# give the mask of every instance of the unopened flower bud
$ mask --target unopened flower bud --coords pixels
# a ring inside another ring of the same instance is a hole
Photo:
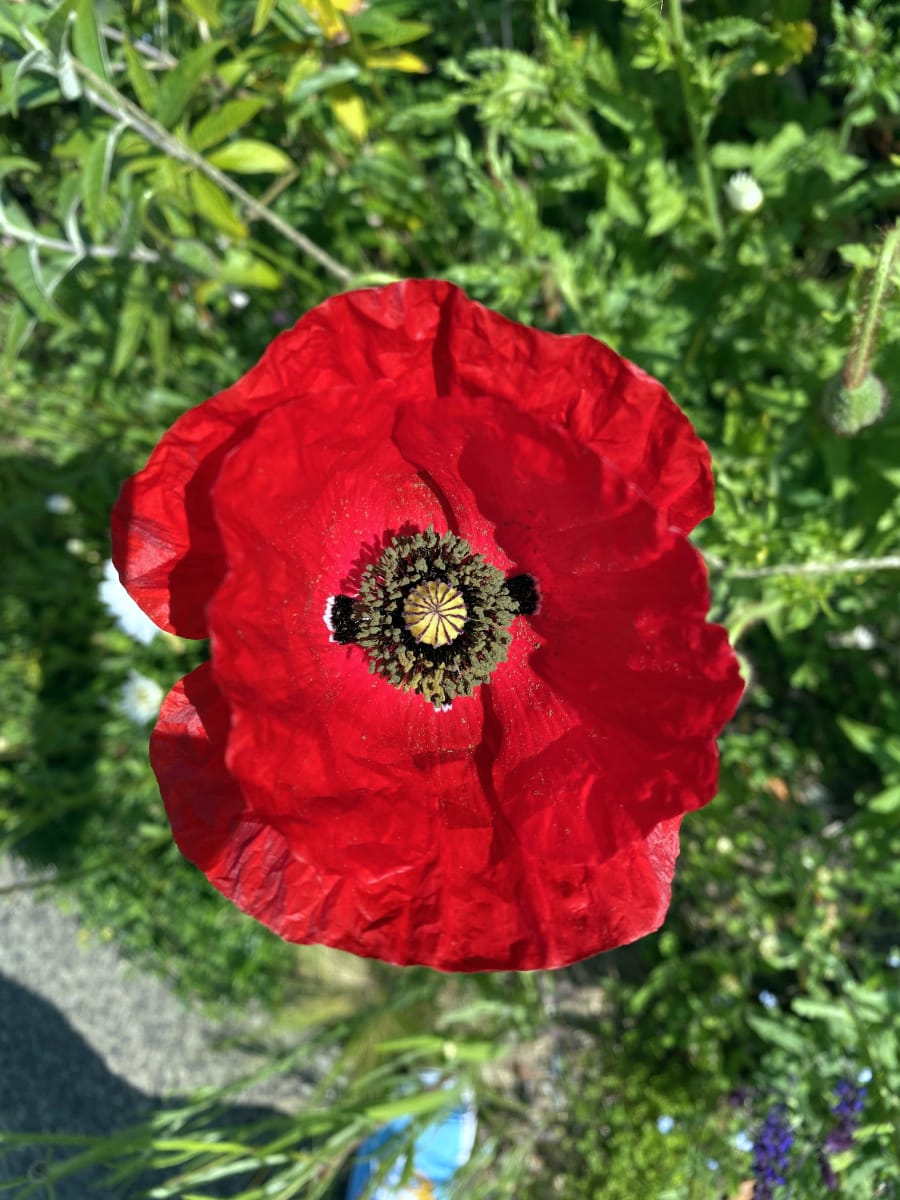
[[[886,414],[889,403],[887,390],[879,378],[869,372],[859,385],[849,386],[840,374],[832,378],[826,386],[822,407],[825,419],[835,432],[844,436],[850,436],[875,423]]]
[[[732,209],[740,213],[751,213],[756,211],[763,205],[764,195],[759,185],[750,173],[746,171],[741,171],[732,175],[727,182],[724,189],[726,200]]]

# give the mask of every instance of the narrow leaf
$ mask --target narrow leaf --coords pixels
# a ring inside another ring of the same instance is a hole
[[[123,127],[117,125],[93,141],[86,155],[81,178],[81,192],[84,202],[86,215],[93,236],[99,239],[101,228],[101,215],[109,183],[117,139],[120,135]]]
[[[0,156],[0,179],[11,173],[18,171],[24,171],[32,173],[40,169],[38,164],[32,160],[22,156],[12,155]]]
[[[95,9],[95,0],[78,0],[75,10],[75,19],[72,30],[72,42],[76,56],[98,77],[107,81],[110,77],[109,63],[104,44],[96,22]]]
[[[23,302],[31,311],[33,315],[40,319],[56,323],[64,323],[65,319],[46,293],[46,286],[41,275],[40,262],[34,246],[16,246],[5,255],[5,268],[7,277]]]
[[[277,0],[257,0],[253,24],[251,30],[251,34],[255,35],[261,32],[268,23],[276,7]]]
[[[141,107],[151,115],[155,115],[158,90],[158,82],[143,64],[141,57],[130,42],[126,39],[123,43],[123,49],[129,82]]]
[[[371,68],[393,70],[409,73],[428,73],[430,68],[420,57],[408,51],[402,50],[391,50],[368,54],[365,60],[366,66]]]
[[[25,304],[17,300],[10,308],[5,331],[2,365],[3,373],[8,374],[12,371],[17,355],[26,343],[36,325],[36,321]]]
[[[244,98],[230,101],[199,119],[191,131],[189,140],[194,149],[203,151],[222,142],[254,116],[264,106],[264,100],[260,98]]]
[[[141,342],[149,314],[146,295],[142,291],[126,299],[119,322],[111,370],[112,377],[118,376],[126,366],[130,364]]]
[[[210,42],[198,47],[184,56],[176,67],[168,73],[159,88],[156,117],[166,128],[171,128],[181,117],[188,107],[198,86],[210,68],[212,62],[222,45],[222,42]]]
[[[158,385],[164,382],[168,374],[171,322],[167,310],[150,312],[148,333],[155,381]]]
[[[206,22],[212,28],[216,28],[220,23],[219,5],[217,0],[184,0],[185,6],[201,20]]]

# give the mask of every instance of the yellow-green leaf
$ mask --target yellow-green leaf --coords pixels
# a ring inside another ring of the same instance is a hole
[[[428,73],[430,68],[420,57],[410,52],[402,50],[376,52],[367,55],[365,61],[367,67],[378,69],[394,70],[409,73]]]
[[[277,0],[257,0],[256,8],[251,33],[253,35],[260,33],[268,23],[277,5]]]
[[[244,98],[230,101],[199,119],[191,131],[189,140],[194,149],[202,151],[219,144],[254,116],[264,104],[264,100],[260,98]]]
[[[194,171],[188,176],[192,198],[197,212],[217,228],[231,237],[242,238],[247,235],[247,229],[234,212],[230,201],[220,188],[198,172]]]
[[[365,141],[368,131],[368,121],[364,103],[360,95],[347,86],[341,86],[331,89],[328,95],[329,102],[336,118],[357,142]]]
[[[279,173],[289,169],[292,165],[291,159],[280,149],[268,143],[255,139],[241,139],[226,144],[207,157],[209,161],[219,169],[238,173]]]
[[[240,248],[234,247],[228,251],[218,273],[219,280],[233,287],[256,287],[271,290],[277,289],[282,284],[282,277],[274,267]]]
[[[220,24],[219,5],[218,0],[183,0],[185,6],[201,20],[205,21],[211,28],[215,28]]]

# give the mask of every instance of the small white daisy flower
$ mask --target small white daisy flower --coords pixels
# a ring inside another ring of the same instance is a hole
[[[86,545],[82,539],[75,537],[66,539],[65,546],[66,551],[74,556],[79,557],[85,554],[86,550]]]
[[[746,171],[741,171],[732,175],[727,182],[724,189],[726,200],[734,211],[741,213],[751,213],[756,211],[763,205],[764,195],[759,185],[750,173]]]
[[[59,493],[53,493],[45,497],[45,507],[48,512],[58,515],[65,515],[70,514],[74,511],[75,507],[74,503],[69,496]]]
[[[157,682],[133,670],[129,674],[120,691],[118,709],[124,715],[137,724],[144,724],[157,717],[163,696],[163,690]]]
[[[733,1144],[737,1150],[743,1153],[749,1153],[753,1150],[754,1144],[753,1140],[746,1131],[740,1131],[733,1137]]]
[[[232,288],[227,291],[228,299],[231,307],[239,311],[247,307],[250,301],[250,296],[245,292],[239,289]]]
[[[160,631],[133,600],[122,585],[115,567],[111,560],[104,562],[103,580],[99,586],[99,598],[111,615],[118,626],[129,636],[141,644],[149,644]]]

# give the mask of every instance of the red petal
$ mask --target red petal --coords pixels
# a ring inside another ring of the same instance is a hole
[[[543,861],[540,889],[533,884],[534,862],[499,823],[493,838],[432,819],[409,826],[410,808],[399,809],[368,793],[331,797],[327,808],[311,814],[303,804],[275,814],[260,810],[230,774],[223,757],[230,711],[206,664],[178,683],[165,700],[151,743],[151,755],[178,847],[228,899],[290,941],[320,943],[402,964],[423,963],[445,970],[525,969],[558,966],[638,938],[658,927],[666,912],[678,846],[678,821],[664,822],[642,842],[632,843],[611,860],[593,867],[568,859]]]
[[[322,942],[391,961],[465,970],[557,966],[633,939],[659,926],[667,906],[682,812],[710,798],[715,782],[715,734],[738,698],[737,671],[721,631],[704,624],[708,600],[699,558],[669,524],[688,527],[712,508],[706,450],[661,387],[598,342],[529,331],[473,303],[447,283],[414,281],[333,298],[276,341],[249,376],[179,421],[120,499],[114,519],[115,560],[133,594],[157,621],[187,635],[212,634],[213,661],[172,690],[153,738],[152,755],[179,845],[223,893],[288,939]],[[393,535],[430,524],[459,533],[498,567],[534,574],[543,594],[539,613],[516,621],[510,656],[486,687],[443,714],[369,673],[362,650],[331,643],[323,618],[327,596],[356,590],[361,570]]]
[[[237,383],[180,418],[159,443],[144,470],[126,483],[113,513],[113,559],[126,588],[160,626],[187,637],[206,637],[205,608],[223,574],[221,544],[209,505],[209,493],[226,453],[251,432],[253,418],[288,400],[302,401],[308,435],[353,422],[372,401],[366,392],[380,381],[390,380],[425,398],[450,395],[497,397],[562,424],[608,459],[679,527],[688,530],[713,509],[708,452],[662,386],[601,343],[589,337],[560,337],[519,325],[471,301],[449,283],[421,279],[337,296],[308,313],[294,328],[275,339],[260,362]],[[388,409],[398,398],[383,391],[382,402]]]

